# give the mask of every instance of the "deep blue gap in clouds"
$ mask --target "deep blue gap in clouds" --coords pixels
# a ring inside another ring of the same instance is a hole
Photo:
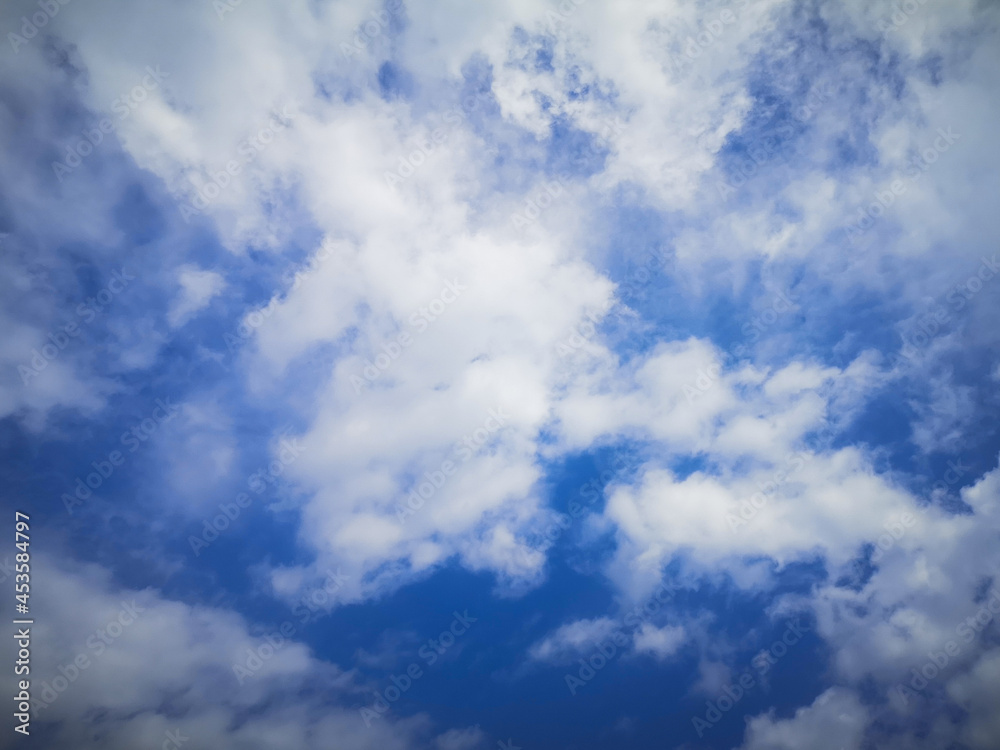
[[[383,690],[414,661],[424,673],[392,708],[398,716],[429,709],[442,727],[478,724],[493,737],[515,739],[527,745],[561,748],[598,748],[629,739],[634,747],[660,747],[666,739],[696,740],[691,716],[705,711],[704,701],[716,696],[689,697],[687,688],[697,676],[697,664],[689,647],[664,665],[647,658],[615,657],[573,697],[567,687],[564,674],[577,672],[570,666],[530,665],[519,663],[530,645],[571,618],[614,616],[610,587],[589,576],[580,576],[555,560],[545,585],[521,598],[497,600],[489,594],[491,576],[475,575],[451,565],[428,580],[405,588],[380,603],[342,609],[307,628],[307,639],[320,655],[343,663],[359,649],[377,650],[377,635],[387,629],[411,634],[396,659],[380,668],[361,668],[376,690]],[[739,742],[743,729],[743,715],[776,706],[779,713],[790,713],[800,704],[802,692],[820,693],[823,662],[811,633],[770,671],[768,682],[761,681],[750,660],[784,633],[785,623],[770,624],[761,613],[767,599],[739,596],[730,589],[706,589],[678,594],[679,610],[727,612],[726,621],[719,625],[731,639],[744,641],[735,658],[737,680],[742,670],[751,670],[757,683],[734,710],[706,735],[704,747],[729,747]],[[429,666],[418,654],[419,647],[447,627],[455,610],[480,618],[437,663]],[[791,566],[784,591],[803,591],[817,578],[816,566]],[[641,718],[640,727],[624,737],[613,727],[627,717]]]
[[[616,736],[612,724],[627,716],[657,717],[634,733],[635,746],[654,746],[664,736],[684,736],[693,731],[690,714],[702,704],[684,696],[697,668],[689,656],[663,666],[646,659],[617,659],[574,698],[565,686],[566,667],[518,666],[529,646],[569,620],[616,615],[612,588],[599,577],[576,573],[554,554],[545,585],[518,598],[496,598],[491,594],[492,576],[472,574],[450,564],[426,580],[405,587],[380,602],[345,607],[304,628],[305,639],[320,656],[341,663],[350,662],[359,649],[377,652],[382,631],[400,631],[409,647],[381,669],[361,669],[380,691],[390,684],[390,675],[402,673],[410,662],[417,662],[425,673],[392,708],[401,715],[430,708],[443,727],[478,723],[499,737],[509,736],[546,747],[600,747]],[[687,611],[727,611],[727,620],[719,626],[737,641],[752,631],[761,630],[738,663],[748,667],[760,644],[768,644],[783,631],[784,625],[775,630],[762,616],[765,600],[707,588],[677,596]],[[802,653],[782,661],[769,688],[758,686],[742,705],[752,713],[775,704],[790,711],[797,705],[803,685],[816,683],[821,665],[810,644],[803,643]],[[416,652],[420,644],[442,632],[456,609],[481,618],[440,662],[428,667]],[[606,455],[569,460],[559,485],[576,489],[600,477],[600,469],[610,465]],[[803,591],[823,573],[817,565],[795,565],[778,575],[786,591]],[[715,748],[738,740],[742,730],[742,717],[734,712],[709,734]],[[282,616],[280,606],[271,618],[276,626]],[[665,715],[663,705],[676,705],[676,711]]]
[[[380,92],[383,98],[387,100],[398,98],[410,98],[414,95],[415,86],[413,77],[400,66],[387,60],[379,67],[377,76]]]

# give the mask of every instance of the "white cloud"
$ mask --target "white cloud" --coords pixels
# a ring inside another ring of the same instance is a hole
[[[178,282],[181,290],[173,301],[168,312],[168,321],[172,327],[176,327],[207,306],[213,298],[219,294],[226,286],[224,278],[218,273],[190,266],[182,266],[178,271]]]
[[[602,618],[578,620],[561,626],[553,633],[532,646],[528,652],[531,659],[555,663],[572,661],[578,655],[590,652],[614,631],[617,625],[616,621],[610,618]]]
[[[857,288],[917,308],[975,270],[997,233],[997,150],[978,145],[992,142],[997,84],[996,9],[967,1],[923,7],[873,54],[856,37],[880,44],[878,22],[894,12],[889,0],[822,4],[823,46],[785,37],[797,6],[784,2],[738,3],[739,16],[687,66],[684,49],[726,5],[636,1],[577,7],[551,41],[551,70],[530,66],[537,37],[551,23],[539,3],[407,4],[408,31],[391,46],[395,61],[444,103],[457,99],[463,65],[484,60],[501,117],[482,129],[464,121],[409,179],[390,187],[384,176],[433,133],[439,121],[421,102],[378,97],[374,79],[387,50],[378,45],[354,62],[331,50],[331,40],[348,39],[369,9],[359,4],[241,5],[220,24],[208,4],[91,3],[87,13],[70,5],[49,27],[72,40],[54,85],[39,40],[12,60],[9,88],[30,112],[48,112],[77,89],[100,117],[148,65],[160,65],[169,76],[107,141],[109,172],[60,183],[59,199],[72,210],[54,210],[47,186],[31,180],[11,204],[44,248],[122,240],[124,230],[112,218],[134,164],[186,201],[211,183],[286,103],[295,110],[198,216],[239,257],[252,250],[280,256],[304,228],[333,242],[338,252],[303,283],[281,292],[239,364],[254,399],[287,407],[303,420],[305,453],[288,472],[304,492],[299,540],[312,564],[274,571],[274,592],[291,598],[327,568],[344,568],[351,583],[339,592],[340,602],[376,597],[454,558],[470,569],[492,571],[509,592],[543,578],[547,547],[528,542],[530,530],[547,519],[541,459],[633,437],[660,451],[632,484],[612,484],[600,522],[619,544],[607,572],[628,595],[655,584],[664,563],[682,555],[708,576],[727,570],[741,588],[766,588],[760,556],[781,564],[820,558],[834,576],[904,511],[919,517],[859,592],[828,583],[797,605],[814,610],[840,678],[852,685],[871,675],[887,685],[953,632],[994,557],[996,473],[962,493],[975,514],[955,517],[918,501],[876,470],[869,449],[834,442],[869,396],[900,373],[863,354],[846,368],[829,368],[799,353],[794,334],[773,337],[767,356],[727,363],[707,339],[670,340],[629,361],[594,342],[572,363],[554,351],[587,311],[606,310],[615,290],[597,263],[590,216],[628,190],[645,207],[671,212],[672,281],[681,300],[744,290],[762,259],[769,278],[798,281],[804,308],[851,304]],[[729,204],[718,193],[729,142],[751,132],[751,81],[814,75],[833,91],[795,142],[789,172],[762,174]],[[545,137],[556,120],[597,136],[610,152],[602,174],[564,179],[564,193],[524,232],[508,219],[545,180],[526,159],[498,171],[484,146],[503,145],[542,161]],[[19,415],[37,428],[59,406],[96,414],[112,389],[87,356],[65,353],[25,389],[9,373],[0,384],[0,416]],[[0,359],[9,372],[47,338],[58,311],[56,291],[5,259],[4,330]],[[857,736],[864,717],[853,695],[833,690],[789,720],[757,719],[747,736],[751,748],[825,742],[824,730],[838,726]],[[957,442],[977,399],[929,363],[913,440],[927,452]],[[188,620],[222,654],[247,641],[244,625],[229,616],[151,597],[151,618],[133,633],[168,638],[180,654]],[[178,328],[225,288],[218,273],[177,263],[181,218],[167,218],[164,276],[148,282],[171,292],[168,323]],[[846,222],[950,125],[962,134],[855,248],[841,233]],[[112,663],[138,686],[128,695],[103,682],[93,693],[133,742],[158,720],[149,684],[137,682],[140,653],[126,650]],[[993,678],[993,663],[968,652],[949,690],[975,711],[964,741],[983,745],[995,732],[974,689]],[[189,425],[210,484],[236,462],[231,444],[195,418]],[[310,722],[303,708],[284,705],[233,730],[262,743]],[[532,649],[546,660],[593,640],[608,623],[601,619],[570,623]],[[985,351],[996,344],[995,303],[983,294],[955,329]],[[159,350],[155,327],[143,320],[116,360],[121,369],[148,367]],[[446,460],[458,466],[415,514],[399,520],[399,504]],[[154,664],[154,685],[177,687],[196,680],[193,657]],[[314,665],[303,649],[289,647],[268,679],[300,680]],[[468,290],[423,329],[410,319],[456,281]],[[675,648],[676,631],[648,626],[637,634],[636,649],[660,656]],[[467,459],[457,447],[499,407],[510,415]],[[231,713],[191,707],[193,725],[222,734]],[[745,526],[729,523],[768,482],[776,486]],[[53,709],[73,721],[91,704],[83,691]],[[956,334],[927,349],[931,360],[948,356],[963,339]],[[318,722],[363,747],[335,712]],[[191,494],[202,485],[182,466],[171,485]],[[4,173],[28,176],[27,158],[4,154]],[[675,457],[697,458],[703,466],[686,475],[667,468]],[[40,119],[25,126],[59,140],[70,136]],[[710,386],[691,399],[688,389],[711,369]],[[218,656],[199,646],[196,659],[219,668]],[[390,360],[371,380],[364,373],[382,354]],[[843,51],[833,67],[817,49]],[[402,331],[413,341],[386,353]],[[404,742],[388,730],[381,747]]]
[[[477,727],[470,727],[472,728],[450,730],[437,738],[436,743],[437,750],[475,750],[486,746],[485,733]]]
[[[141,70],[154,59],[170,77],[122,127],[127,151],[174,189],[190,193],[193,178],[210,179],[277,105],[296,100],[294,117],[206,210],[229,246],[241,253],[245,242],[276,250],[282,245],[287,191],[300,195],[302,216],[333,238],[344,238],[342,254],[281,299],[272,318],[257,330],[249,377],[262,398],[296,382],[294,362],[323,345],[339,350],[331,374],[306,410],[313,422],[304,439],[313,448],[294,473],[314,494],[304,509],[303,539],[325,565],[347,565],[359,576],[392,563],[395,573],[372,579],[371,592],[458,554],[471,568],[494,570],[513,581],[539,580],[545,552],[525,545],[521,531],[543,514],[535,489],[537,436],[555,412],[568,447],[586,447],[601,434],[633,429],[656,440],[776,463],[775,445],[786,447],[820,424],[827,403],[817,384],[843,376],[798,364],[772,383],[768,414],[730,415],[725,432],[711,435],[711,421],[734,408],[734,391],[767,375],[745,366],[691,404],[682,389],[714,355],[706,344],[669,343],[635,370],[606,357],[589,371],[567,371],[552,351],[586,309],[602,309],[610,294],[610,284],[574,251],[587,205],[624,180],[640,185],[662,206],[716,215],[738,232],[732,244],[713,236],[711,245],[737,257],[753,257],[762,246],[775,258],[829,230],[847,210],[843,204],[827,211],[826,221],[791,230],[770,220],[771,205],[762,201],[736,216],[705,197],[701,180],[717,167],[718,150],[750,109],[747,86],[752,64],[788,20],[784,2],[740,5],[736,17],[684,72],[666,58],[682,56],[688,36],[697,37],[713,13],[701,5],[634,2],[627,9],[582,5],[555,36],[551,71],[529,71],[531,35],[518,42],[513,27],[542,31],[550,23],[542,9],[497,3],[473,14],[409,5],[401,62],[428,85],[454,92],[456,72],[474,48],[485,51],[504,122],[539,135],[559,116],[595,134],[609,117],[625,114],[626,127],[608,132],[611,156],[603,176],[573,184],[527,235],[513,234],[507,218],[525,193],[493,195],[490,208],[476,214],[487,169],[478,137],[466,123],[406,182],[390,188],[383,174],[434,129],[404,100],[384,101],[367,92],[349,98],[312,96],[314,69],[346,74],[347,62],[325,58],[324,42],[364,16],[361,8],[308,12],[301,3],[276,9],[242,8],[220,24],[205,23],[205,8],[193,5],[169,13],[145,3],[115,13],[162,20],[163,35],[155,44],[109,43],[98,12],[78,21],[71,33],[91,74],[90,102],[101,109],[130,86],[129,70]],[[484,411],[505,403],[514,414],[495,451],[476,458],[408,524],[395,523],[395,507],[410,489],[408,478],[432,470]],[[450,278],[471,289],[359,396],[350,384]],[[850,480],[865,498],[882,487],[861,456],[848,452],[813,462],[816,481]],[[756,545],[766,553],[791,556],[817,532],[789,503],[774,508],[775,542]],[[657,474],[682,505],[695,489],[720,508],[737,502],[750,483],[727,487],[709,475],[679,483]],[[221,279],[188,269],[170,317],[175,325],[221,289]],[[669,543],[719,546],[724,538],[717,514],[694,520]],[[230,64],[221,67],[163,41],[192,30]],[[570,95],[578,82],[617,93],[615,103]],[[859,535],[844,529],[838,540],[826,540],[842,556]],[[902,153],[889,128],[874,137],[889,153]],[[682,230],[677,247],[708,247],[692,230]],[[795,188],[787,193],[798,204],[829,192]],[[832,14],[838,35],[853,29],[845,14]],[[684,275],[703,262],[707,254],[700,249],[681,270]],[[637,534],[642,510],[635,519],[613,518]],[[290,32],[285,38],[271,33],[277,17]],[[626,513],[627,499],[614,501],[611,513]],[[975,108],[973,95],[954,93],[955,98]],[[868,511],[863,526],[869,534],[875,510]],[[449,41],[431,51],[430,39]],[[957,149],[953,166],[967,163]]]
[[[867,712],[853,693],[840,689],[832,688],[816,698],[812,705],[797,710],[793,718],[781,720],[771,714],[755,717],[748,723],[745,743],[741,746],[743,750],[798,750],[804,746],[818,750],[859,750],[867,720]]]
[[[351,674],[318,660],[293,636],[280,642],[271,629],[252,637],[244,620],[230,611],[171,600],[152,590],[134,591],[114,585],[107,571],[94,565],[79,566],[72,573],[38,553],[33,557],[34,573],[47,583],[31,597],[36,623],[31,634],[46,648],[32,650],[33,698],[57,698],[39,712],[32,732],[44,730],[51,746],[112,749],[162,745],[166,731],[179,731],[197,746],[235,746],[258,749],[286,747],[327,748],[329,736],[337,736],[338,747],[403,750],[423,745],[430,731],[425,717],[394,720],[386,716],[367,727],[357,711],[347,707],[367,695]],[[443,734],[437,746],[444,748],[470,748],[472,735],[467,731]],[[251,663],[248,649],[264,655],[257,670],[240,684],[232,665]],[[268,634],[278,646],[270,651],[261,649]],[[70,664],[82,654],[84,667],[75,669]],[[317,688],[329,698],[308,697]],[[45,687],[54,685],[64,689],[50,694]],[[3,679],[13,691],[13,674]],[[62,674],[73,678],[64,687]],[[163,695],[173,696],[167,705]]]
[[[1000,739],[1000,717],[995,710],[1000,698],[1000,649],[994,648],[986,653],[969,672],[954,679],[948,686],[949,697],[970,714],[971,721],[960,730],[959,738],[971,747],[983,750],[996,747]]]
[[[637,653],[649,653],[657,659],[662,660],[675,654],[687,638],[684,628],[677,626],[667,626],[659,628],[648,623],[644,623],[634,636],[634,648]]]

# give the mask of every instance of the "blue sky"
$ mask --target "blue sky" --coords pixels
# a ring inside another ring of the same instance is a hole
[[[31,515],[32,735],[16,736],[12,718],[0,744],[53,748],[217,747],[424,750],[647,748],[737,750],[992,747],[1000,746],[1000,546],[998,290],[997,6],[986,2],[824,2],[428,3],[16,2],[0,11],[5,43],[0,77],[1,442],[4,507]],[[0,554],[12,592],[14,548]]]

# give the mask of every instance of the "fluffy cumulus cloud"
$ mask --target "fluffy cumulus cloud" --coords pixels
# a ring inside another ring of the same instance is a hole
[[[338,746],[356,748],[470,747],[455,743],[454,732],[435,739],[422,716],[365,728],[348,704],[363,691],[351,673],[317,661],[308,648],[294,640],[294,628],[276,628],[252,635],[245,620],[228,610],[173,601],[153,589],[135,590],[114,585],[105,569],[93,565],[71,572],[46,557],[36,556],[34,573],[47,581],[47,590],[37,597],[33,635],[45,648],[36,650],[34,690],[35,730],[50,747],[123,748],[142,746],[160,747],[172,740],[193,747],[329,747],[329,736],[337,736]]]
[[[674,654],[683,643],[685,639],[685,630],[680,627],[665,627],[659,628],[645,624],[636,635],[634,645],[637,652],[650,654],[659,659],[664,659]]]
[[[196,268],[184,267],[178,273],[179,292],[168,312],[168,320],[171,326],[177,326],[189,317],[209,304],[212,298],[217,295],[223,290],[225,283],[220,274]]]
[[[52,546],[32,557],[38,593],[34,696],[55,695],[34,717],[50,747],[159,747],[171,731],[192,737],[191,746],[388,748],[464,748],[529,746],[640,746],[782,748],[997,747],[1000,484],[996,416],[1000,148],[994,144],[1000,16],[992,3],[771,0],[389,2],[15,2],[0,11],[5,42],[0,87],[0,229],[0,421],[10,499],[51,529]],[[671,713],[614,701],[622,686],[642,683],[669,674]],[[533,690],[536,677],[558,704],[547,716],[506,714],[501,690]],[[265,660],[258,647],[286,617],[293,626]],[[453,694],[433,666],[469,670]],[[150,418],[165,398],[170,418]]]
[[[746,750],[773,750],[799,748],[804,746],[837,750],[845,748],[860,748],[867,717],[857,697],[846,691],[834,688],[827,691],[818,697],[813,704],[798,710],[792,718],[781,720],[769,715],[754,718],[747,726],[747,741],[742,747]]]
[[[695,371],[687,368],[699,346],[690,343],[673,352],[656,353],[635,373],[639,386],[617,393],[602,392],[600,385],[579,400],[567,399],[566,410],[576,417],[603,413],[609,420],[603,425],[593,419],[601,434],[635,430],[673,445],[673,453],[707,454],[712,463],[681,478],[668,469],[646,464],[640,482],[610,490],[605,513],[624,538],[619,554],[636,553],[636,562],[654,566],[679,550],[689,549],[693,558],[717,565],[727,558],[739,561],[761,554],[783,563],[797,556],[812,556],[821,547],[827,558],[838,563],[852,557],[859,543],[878,533],[886,516],[916,507],[915,501],[873,470],[864,452],[856,447],[823,448],[825,433],[869,372],[864,365],[844,371],[794,364],[772,374],[747,368],[720,376],[704,393],[692,392],[686,397],[680,384]],[[720,371],[717,359],[693,360],[713,372]]]

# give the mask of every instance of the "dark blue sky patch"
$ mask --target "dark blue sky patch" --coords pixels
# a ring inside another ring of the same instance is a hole
[[[119,228],[123,231],[130,242],[136,245],[144,245],[150,242],[155,238],[162,235],[165,225],[160,206],[150,198],[143,186],[139,184],[131,185],[122,197],[115,211],[115,218]]]
[[[380,94],[384,99],[389,100],[400,98],[412,98],[415,91],[415,82],[413,76],[397,64],[387,60],[379,66],[377,77]]]
[[[599,142],[595,134],[576,129],[561,117],[555,117],[551,128],[546,161],[546,172],[562,177],[571,178],[584,178],[601,170],[608,155],[608,148]]]

